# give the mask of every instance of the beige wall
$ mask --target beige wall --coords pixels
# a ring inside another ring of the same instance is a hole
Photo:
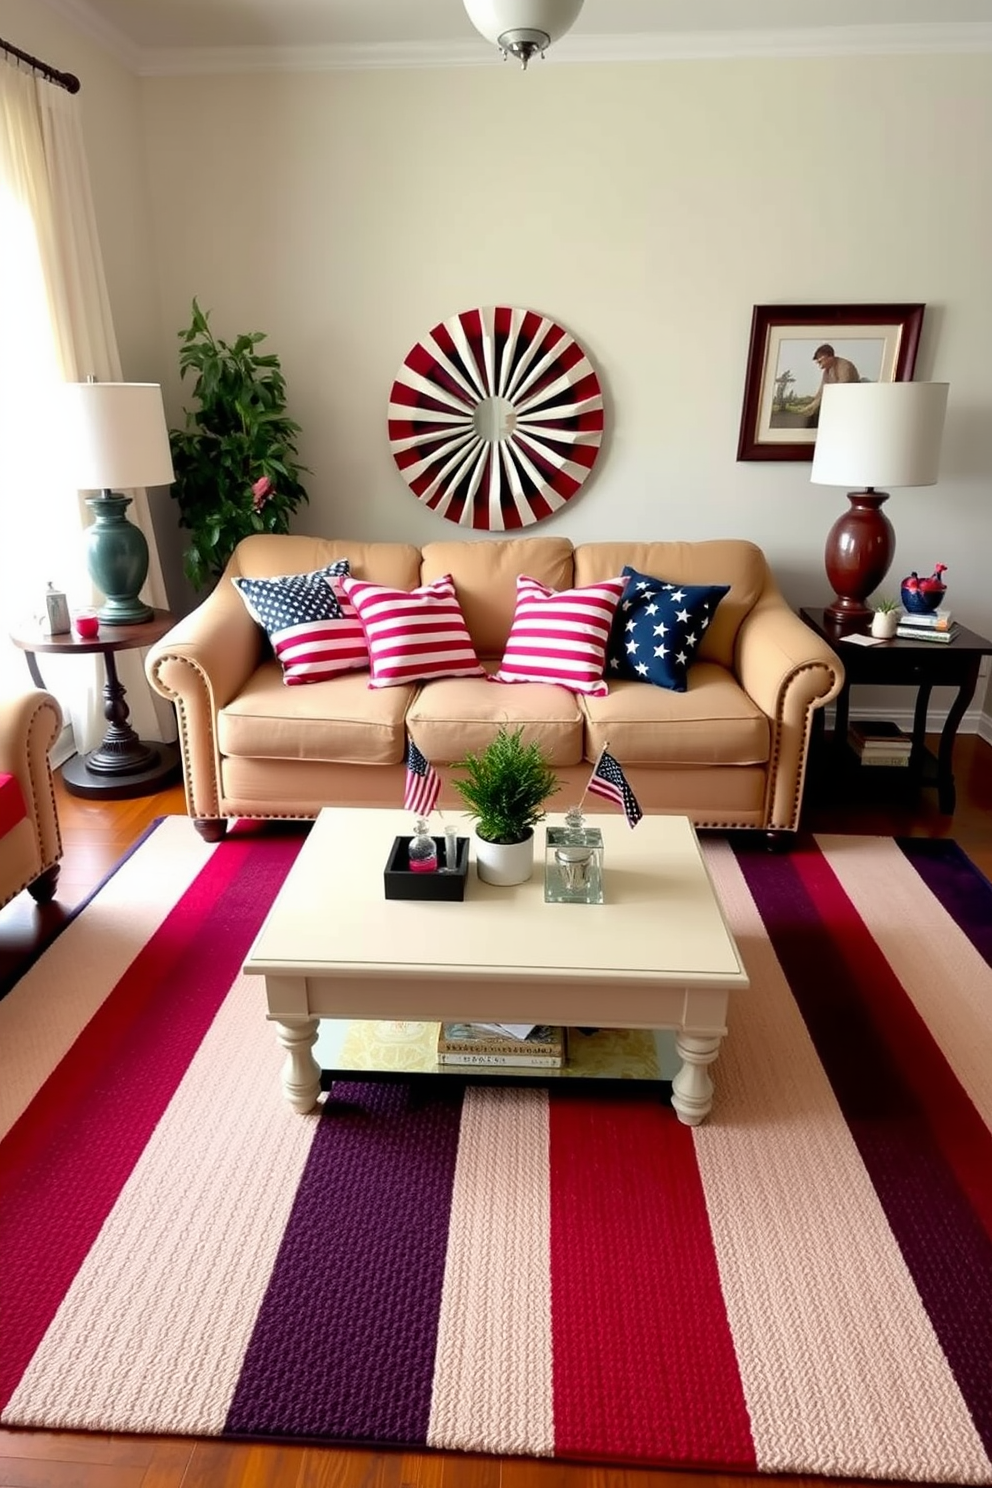
[[[306,530],[421,542],[455,531],[416,502],[391,463],[384,416],[391,381],[409,347],[438,320],[480,303],[532,306],[562,322],[584,345],[604,381],[609,429],[598,467],[580,495],[542,528],[582,540],[615,536],[690,537],[745,535],[764,545],[795,602],[826,602],[821,546],[845,493],[809,485],[807,464],[736,463],[736,447],[751,311],[756,302],[927,301],[929,306],[917,375],[951,382],[943,477],[936,490],[900,490],[889,503],[899,543],[893,576],[947,562],[951,600],[976,627],[991,635],[992,471],[992,296],[988,266],[992,213],[992,57],[939,56],[539,67],[529,74],[506,68],[145,80],[143,98],[165,338],[183,324],[194,293],[222,334],[262,328],[281,355],[311,477]]]
[[[845,504],[843,491],[810,486],[808,463],[737,463],[736,448],[752,305],[924,300],[929,307],[916,376],[951,382],[942,478],[937,488],[894,492],[889,507],[899,541],[892,577],[947,562],[950,602],[972,626],[991,635],[992,295],[988,267],[992,210],[992,57],[956,55],[662,63],[488,68],[133,79],[30,0],[0,0],[0,16],[17,15],[4,33],[83,75],[94,181],[126,375],[162,377],[172,420],[181,416],[175,340],[195,293],[220,335],[263,329],[283,362],[312,494],[301,530],[424,542],[456,531],[417,503],[391,462],[384,423],[388,390],[406,352],[436,321],[481,303],[529,305],[558,320],[584,344],[605,386],[608,432],[597,468],[578,497],[540,529],[573,538],[748,536],[764,546],[794,603],[825,603],[830,594],[821,563],[824,534]]]

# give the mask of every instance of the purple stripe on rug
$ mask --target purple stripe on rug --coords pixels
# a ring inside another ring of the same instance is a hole
[[[814,849],[801,869],[794,857],[776,857],[744,847],[737,850],[740,866],[861,1157],[986,1451],[992,1451],[992,1374],[988,1367],[989,1340],[992,1335],[992,1244],[941,1153],[920,1106],[887,1049],[883,1026],[875,1023],[861,952],[867,927],[845,933],[838,914],[829,914],[838,895],[843,898],[852,919],[855,915],[833,874]],[[819,885],[815,904],[806,885],[818,877]]]
[[[936,898],[952,917],[988,965],[992,966],[992,885],[955,842],[942,839],[904,838],[896,838],[897,844]]]
[[[299,1436],[416,1446],[426,1443],[463,1091],[459,1082],[428,1092],[404,1085],[336,1084],[324,1110],[225,1424],[226,1435]]]

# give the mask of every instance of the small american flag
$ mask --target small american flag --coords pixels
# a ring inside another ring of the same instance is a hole
[[[589,781],[588,790],[613,801],[622,808],[630,827],[634,828],[643,815],[642,811],[620,765],[612,755],[604,750]]]
[[[427,816],[434,808],[440,792],[440,778],[434,768],[416,746],[412,740],[408,738],[404,807],[420,816]]]

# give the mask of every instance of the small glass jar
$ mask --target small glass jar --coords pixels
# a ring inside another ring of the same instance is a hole
[[[414,827],[414,834],[410,842],[408,854],[410,871],[419,873],[436,872],[438,868],[437,846],[434,839],[430,834],[427,819],[417,817]]]
[[[548,827],[546,832],[545,901],[552,903],[603,903],[603,841],[600,829],[586,827],[582,813],[576,806],[566,813],[564,827]]]

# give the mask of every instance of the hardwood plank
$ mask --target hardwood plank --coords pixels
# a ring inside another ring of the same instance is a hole
[[[142,1479],[142,1488],[183,1488],[195,1443],[192,1439],[180,1438],[155,1439],[153,1456]]]
[[[89,1463],[146,1469],[152,1461],[156,1450],[156,1438],[136,1435],[130,1436],[95,1433],[82,1434],[39,1430],[21,1430],[10,1428],[0,1433],[0,1451],[5,1459],[32,1458],[40,1461]]]
[[[144,1468],[128,1466],[123,1467],[100,1463],[67,1462],[28,1458],[13,1458],[0,1455],[0,1485],[4,1488],[142,1488]]]
[[[445,1454],[443,1460],[443,1471],[442,1488],[500,1488],[504,1459],[468,1454]]]
[[[357,1449],[341,1450],[312,1447],[307,1450],[304,1467],[297,1488],[441,1488],[443,1461],[440,1454],[392,1452]]]
[[[203,1441],[195,1443],[181,1488],[298,1488],[306,1454],[306,1448],[302,1446]]]

